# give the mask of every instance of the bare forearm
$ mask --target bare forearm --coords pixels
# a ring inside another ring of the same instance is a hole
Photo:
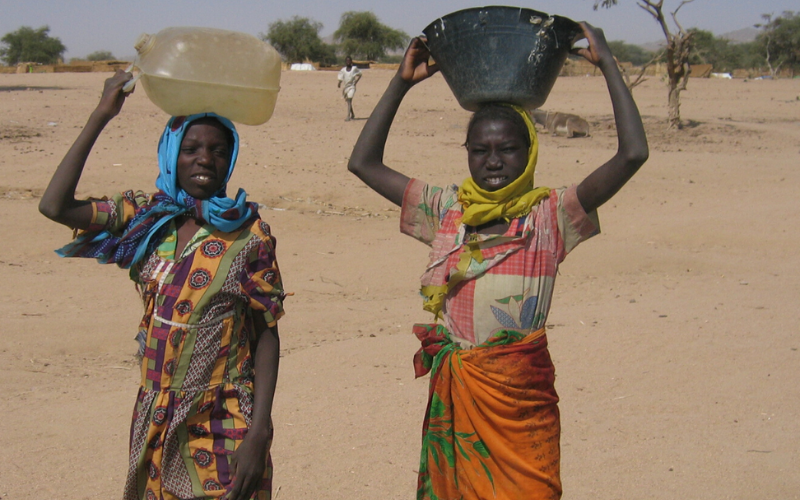
[[[279,341],[277,327],[267,327],[262,318],[255,317],[256,328],[262,332],[251,354],[255,372],[252,422],[247,434],[234,452],[231,458],[231,467],[233,478],[233,485],[224,498],[231,500],[244,500],[252,498],[255,491],[261,487],[269,451],[269,440],[271,432],[271,410],[277,377],[279,354]]]
[[[87,227],[91,221],[92,211],[88,202],[75,200],[75,192],[86,162],[95,142],[110,119],[95,110],[90,117],[86,125],[58,166],[40,201],[39,208],[41,213],[52,220],[69,226],[83,229]]]
[[[115,75],[105,81],[103,92],[99,103],[78,137],[57,168],[39,204],[39,209],[42,214],[55,221],[74,228],[85,229],[91,224],[92,210],[88,202],[75,200],[75,191],[87,159],[95,142],[108,122],[119,113],[127,95],[123,90],[124,85],[131,80],[132,74],[117,69]]]
[[[409,180],[406,176],[387,167],[383,162],[384,151],[390,129],[399,107],[411,84],[396,75],[390,83],[365,125],[354,147],[347,168],[374,190],[397,205],[401,205],[403,193]]]
[[[578,197],[586,212],[594,210],[607,201],[633,176],[647,159],[649,154],[645,132],[638,109],[618,70],[616,63],[610,55],[602,59],[598,65],[603,73],[606,80],[613,107],[618,140],[618,149],[616,154],[607,162],[589,175],[578,187]]]
[[[408,83],[395,76],[374,109],[363,129],[354,147],[349,164],[350,170],[359,175],[358,168],[363,165],[372,165],[383,161],[384,148],[388,137],[389,131],[403,98],[411,87]]]
[[[252,422],[248,435],[252,434],[255,439],[263,440],[265,444],[269,436],[271,425],[271,414],[278,372],[280,344],[277,326],[266,328],[260,335],[253,358],[255,370],[254,385],[254,402]]]
[[[616,62],[612,59],[608,60],[604,59],[600,66],[606,80],[613,108],[618,138],[618,154],[625,159],[638,160],[642,163],[648,158],[649,153],[646,136],[640,114],[635,102],[620,73]]]
[[[398,206],[402,205],[403,196],[409,181],[408,177],[387,167],[383,162],[384,149],[392,123],[402,100],[412,86],[430,77],[438,71],[437,66],[428,64],[430,54],[422,39],[414,38],[409,45],[399,69],[381,98],[364,127],[353,150],[348,166],[349,170],[354,173],[371,188]]]

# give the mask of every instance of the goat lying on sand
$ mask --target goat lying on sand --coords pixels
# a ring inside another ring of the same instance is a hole
[[[536,109],[532,111],[534,120],[537,124],[544,126],[547,131],[554,135],[564,136],[568,138],[579,137],[589,137],[589,125],[587,121],[577,115],[557,112],[552,112],[540,109]]]

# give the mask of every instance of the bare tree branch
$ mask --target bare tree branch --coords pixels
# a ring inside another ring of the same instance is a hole
[[[668,41],[672,38],[666,19],[664,18],[662,8],[663,0],[655,3],[650,0],[641,0],[637,5],[654,17],[661,27],[664,34]]]
[[[610,8],[612,6],[617,4],[617,0],[595,0],[594,7],[593,5],[593,10],[598,10],[598,7],[602,5],[602,7],[606,8]]]
[[[687,86],[689,78],[690,69],[688,63],[684,63],[683,68],[683,74],[680,85],[678,87],[679,91],[683,91],[687,90]]]
[[[691,3],[695,0],[683,0],[681,3],[672,14],[673,18],[677,15],[678,11],[682,8],[683,5],[690,3]]]
[[[645,0],[642,0],[645,2],[643,3],[637,3],[637,7],[638,6],[647,12],[652,16],[658,20],[658,15],[657,11],[651,9],[653,9],[653,5]]]
[[[677,14],[681,7],[686,4],[689,3],[693,2],[695,0],[683,0],[679,5],[674,12],[671,13],[671,15],[675,24],[678,28],[680,33],[685,36],[686,32],[679,22],[677,18]]]
[[[632,83],[626,72],[624,72],[627,86],[630,92],[638,85],[647,81],[645,74],[647,68],[657,62],[663,55],[663,51],[659,51],[646,63],[640,68],[637,75],[635,80]]]

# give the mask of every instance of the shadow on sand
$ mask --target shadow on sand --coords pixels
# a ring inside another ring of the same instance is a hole
[[[28,91],[32,91],[57,90],[65,90],[65,87],[58,87],[36,86],[26,86],[18,85],[16,86],[0,86],[0,92]]]

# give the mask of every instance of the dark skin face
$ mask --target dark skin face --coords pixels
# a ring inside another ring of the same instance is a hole
[[[523,173],[528,163],[528,147],[518,128],[510,121],[502,119],[486,119],[475,123],[469,132],[467,140],[468,164],[472,178],[480,188],[489,191],[495,191],[507,186]]]
[[[177,176],[179,186],[194,198],[203,200],[211,197],[218,192],[224,183],[228,173],[232,151],[225,128],[215,120],[201,120],[194,121],[187,130],[182,141],[177,163]]]
[[[345,60],[345,63],[348,70],[352,67],[352,59],[349,57],[348,56]]]

